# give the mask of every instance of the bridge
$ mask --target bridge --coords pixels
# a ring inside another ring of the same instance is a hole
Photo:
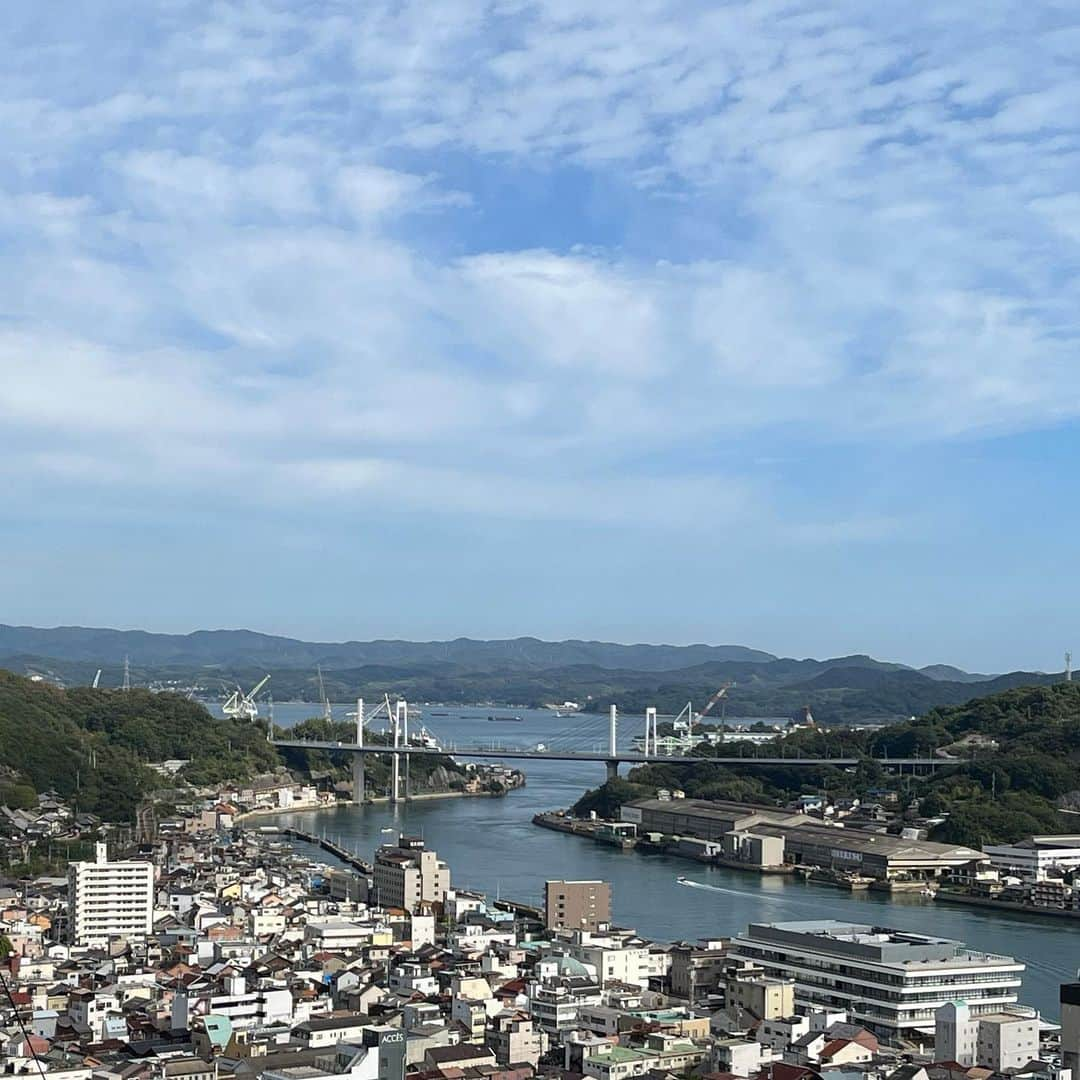
[[[417,745],[409,741],[407,705],[399,700],[396,710],[387,709],[390,743],[364,742],[364,716],[363,701],[357,703],[356,742],[275,739],[271,743],[279,748],[353,755],[353,783],[357,801],[361,801],[365,780],[364,761],[371,754],[390,755],[393,761],[391,800],[398,803],[402,796],[400,761],[428,757],[449,757],[496,761],[541,760],[603,763],[609,780],[616,778],[620,764],[635,765],[660,764],[676,765],[709,763],[724,766],[744,768],[776,766],[809,767],[824,765],[853,768],[865,759],[854,756],[830,757],[772,755],[680,756],[620,749],[617,743],[617,710],[611,706],[608,722],[607,747],[591,751],[570,746],[529,748],[493,746],[439,746]],[[930,770],[953,763],[955,759],[936,757],[875,758],[884,767],[906,771]],[[405,797],[408,797],[408,769],[405,773]],[[656,747],[655,737],[650,745],[647,734],[644,745]]]

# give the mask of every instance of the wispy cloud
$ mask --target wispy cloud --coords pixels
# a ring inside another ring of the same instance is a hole
[[[453,512],[630,520],[647,499],[657,517],[680,519],[690,507],[721,520],[766,521],[775,493],[753,472],[753,459],[821,444],[894,445],[1027,430],[1074,420],[1080,412],[1076,273],[1080,212],[1075,195],[1080,87],[1071,68],[1080,22],[1067,6],[990,2],[973,21],[968,4],[890,6],[804,0],[797,3],[546,2],[317,4],[314,11],[270,0],[214,7],[180,1],[138,11],[106,3],[57,21],[9,9],[12,47],[0,83],[0,119],[10,151],[0,180],[1,418],[9,464],[108,485],[131,459],[148,486],[193,470],[210,488],[269,474],[260,498],[369,499]],[[604,241],[575,244],[558,218],[606,212],[605,193],[620,201]],[[536,177],[560,187],[523,243],[517,215]],[[837,536],[875,538],[892,518],[871,514]],[[728,455],[722,476],[699,464],[703,446]],[[801,528],[807,538],[833,535],[826,516]]]

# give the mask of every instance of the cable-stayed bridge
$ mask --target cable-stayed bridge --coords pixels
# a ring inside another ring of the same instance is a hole
[[[618,741],[618,713],[612,705],[607,721],[606,738],[600,746],[589,740],[597,734],[596,720],[550,734],[549,741],[530,747],[496,745],[424,744],[411,741],[408,732],[408,706],[400,700],[394,710],[386,703],[388,742],[365,741],[365,724],[362,701],[357,704],[356,742],[277,738],[272,743],[279,748],[353,755],[354,790],[363,792],[365,758],[372,754],[392,756],[393,762],[392,801],[401,799],[400,764],[403,759],[446,756],[479,760],[546,760],[568,762],[593,762],[605,765],[608,779],[617,778],[619,765],[667,764],[672,765],[707,763],[730,767],[748,768],[773,766],[800,767],[821,766],[854,767],[866,758],[855,756],[824,756],[786,755],[782,753],[696,756],[661,754],[656,752],[655,710],[646,715],[644,750],[620,748]],[[956,763],[954,759],[935,757],[875,758],[883,767],[914,772]],[[650,741],[650,718],[653,734]]]

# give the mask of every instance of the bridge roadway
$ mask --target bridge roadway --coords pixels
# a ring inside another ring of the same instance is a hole
[[[511,749],[488,747],[452,747],[443,749],[415,746],[394,746],[323,741],[278,739],[273,741],[275,747],[359,754],[386,754],[409,757],[444,756],[491,760],[519,759],[639,764],[690,764],[811,766],[825,764],[843,767],[857,765],[863,759],[856,757],[768,757],[734,756],[717,757],[648,755],[631,751],[540,751],[533,749]],[[874,759],[884,766],[901,768],[936,767],[958,763],[958,758],[880,758]]]

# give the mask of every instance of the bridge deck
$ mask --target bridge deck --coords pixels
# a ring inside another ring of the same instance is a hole
[[[272,742],[276,747],[347,753],[375,753],[414,757],[445,756],[492,760],[511,760],[516,759],[595,762],[615,761],[631,764],[684,764],[711,763],[723,765],[774,765],[807,766],[825,764],[843,767],[857,765],[862,759],[855,757],[818,758],[814,757],[766,757],[736,756],[716,757],[647,755],[632,751],[620,751],[616,753],[584,751],[543,751],[486,747],[457,747],[442,749],[414,746],[395,748],[391,746],[320,741],[278,739]],[[877,758],[880,764],[901,767],[932,767],[946,765],[956,761],[942,758]]]

